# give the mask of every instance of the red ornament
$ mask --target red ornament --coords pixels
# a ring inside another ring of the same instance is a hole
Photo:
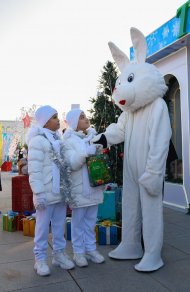
[[[122,159],[123,159],[124,153],[122,152],[117,155]]]
[[[109,152],[109,148],[106,148],[102,150],[103,155],[104,154],[108,154]]]

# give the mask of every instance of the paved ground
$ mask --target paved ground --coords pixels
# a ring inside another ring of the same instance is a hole
[[[34,272],[33,268],[34,262],[32,250],[33,246],[33,238],[23,236],[22,231],[10,233],[2,230],[2,221],[0,217],[0,292],[9,291],[45,292],[55,291],[76,292],[80,291],[89,292],[159,292],[165,292],[169,291],[176,292],[190,292],[190,216],[180,211],[164,208],[164,218],[165,228],[163,252],[163,258],[166,265],[161,269],[152,273],[140,273],[134,270],[133,266],[139,261],[135,260],[126,260],[120,261],[116,260],[112,260],[107,256],[108,252],[114,248],[114,246],[99,246],[98,248],[105,256],[106,262],[100,265],[95,264],[90,262],[88,267],[84,268],[76,268],[71,271],[66,271],[56,267],[51,267],[51,237],[49,240],[49,262],[51,269],[51,276],[47,277],[40,277]],[[11,173],[2,173],[2,178],[3,192],[0,192],[0,210],[4,212],[11,209]],[[66,248],[69,254],[72,252],[70,242],[69,240]]]

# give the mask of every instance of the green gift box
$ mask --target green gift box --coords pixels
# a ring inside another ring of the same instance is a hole
[[[114,179],[112,179],[112,174],[111,165],[109,157],[107,153],[103,153],[95,156],[88,157],[86,163],[87,161],[87,166],[89,175],[90,185],[93,187],[99,186],[110,182]]]

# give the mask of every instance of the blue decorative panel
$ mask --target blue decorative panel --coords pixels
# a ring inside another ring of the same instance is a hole
[[[179,40],[180,24],[181,19],[176,17],[175,17],[170,20],[154,31],[146,37],[148,48],[147,54],[147,58],[148,58],[152,55],[162,50],[168,46]],[[186,33],[188,34],[190,31],[190,7],[188,10],[186,26]],[[130,49],[130,59],[133,60],[134,58],[134,52],[132,46]]]

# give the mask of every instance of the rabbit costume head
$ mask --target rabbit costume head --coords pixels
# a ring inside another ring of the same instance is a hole
[[[109,41],[109,47],[111,51],[113,58],[117,65],[121,73],[116,82],[115,88],[113,94],[113,98],[115,102],[120,108],[123,111],[128,111],[128,110],[133,112],[146,105],[152,102],[158,98],[162,98],[167,90],[167,86],[166,85],[163,77],[156,67],[153,65],[145,62],[146,57],[147,47],[146,40],[144,36],[139,30],[135,28],[131,28],[130,32],[133,45],[135,58],[135,62],[130,62],[127,56],[113,43]]]

